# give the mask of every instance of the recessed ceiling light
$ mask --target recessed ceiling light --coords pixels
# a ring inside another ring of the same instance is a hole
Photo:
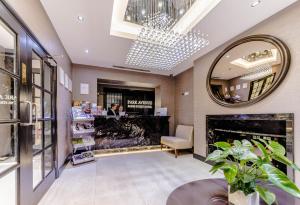
[[[77,20],[81,23],[84,21],[84,17],[80,15],[77,17]]]
[[[184,9],[180,9],[179,13],[180,13],[181,16],[185,11]]]
[[[88,53],[89,53],[89,50],[87,49],[83,52]]]
[[[142,9],[141,13],[143,14],[141,15],[145,15],[146,12],[145,9]]]
[[[251,7],[255,7],[261,3],[261,0],[256,0],[251,3]]]
[[[160,9],[163,5],[164,4],[160,1],[158,4],[158,6]]]

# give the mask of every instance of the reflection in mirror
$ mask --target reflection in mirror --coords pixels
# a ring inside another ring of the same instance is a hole
[[[245,104],[261,97],[268,93],[272,88],[280,79],[283,73],[286,73],[286,59],[284,59],[284,53],[279,46],[268,41],[258,40],[252,40],[237,44],[231,48],[224,51],[222,55],[218,57],[210,71],[208,82],[209,90],[214,100],[223,105]]]

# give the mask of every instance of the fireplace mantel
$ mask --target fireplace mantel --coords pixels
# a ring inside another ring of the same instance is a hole
[[[247,114],[225,115],[207,115],[206,118],[207,119],[206,123],[207,127],[206,131],[207,145],[207,155],[216,149],[213,144],[218,141],[223,141],[232,142],[235,140],[249,139],[247,140],[256,139],[269,139],[277,141],[281,144],[286,148],[287,156],[291,161],[294,161],[294,114],[290,113],[283,113],[279,114]],[[294,173],[293,169],[288,168],[284,165],[280,163],[274,163],[274,165],[286,173],[290,178],[294,180]]]

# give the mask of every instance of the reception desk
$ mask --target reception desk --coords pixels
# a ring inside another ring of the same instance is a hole
[[[160,140],[161,136],[169,135],[169,116],[132,116],[116,118],[114,117],[99,116],[95,116],[95,150],[116,149],[122,148],[143,147],[160,145]]]

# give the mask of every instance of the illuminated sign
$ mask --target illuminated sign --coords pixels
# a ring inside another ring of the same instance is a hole
[[[10,105],[14,104],[17,100],[17,96],[11,95],[1,95],[0,93],[0,105]]]
[[[152,109],[153,102],[152,101],[136,100],[128,100],[127,103],[127,108],[131,108],[146,109]]]

